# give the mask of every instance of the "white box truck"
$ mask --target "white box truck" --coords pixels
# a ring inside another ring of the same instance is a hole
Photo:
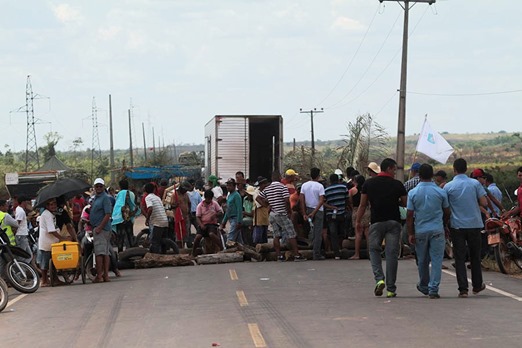
[[[231,177],[234,178],[236,172],[241,171],[245,174],[245,178],[250,178],[254,183],[258,176],[270,178],[273,171],[282,171],[283,140],[283,120],[281,115],[215,115],[205,126],[205,173],[206,177],[212,174],[225,180]]]

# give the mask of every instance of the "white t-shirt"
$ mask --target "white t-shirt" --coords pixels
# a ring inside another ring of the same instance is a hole
[[[56,225],[56,220],[54,215],[48,210],[44,210],[44,211],[40,217],[39,228],[39,235],[38,246],[40,250],[51,251],[51,244],[60,242],[59,240],[50,233],[59,231]]]
[[[214,195],[213,199],[217,201],[218,198],[223,196],[223,191],[221,187],[219,186],[214,186],[216,187],[212,188],[212,193],[213,191]]]
[[[15,219],[20,222],[17,231],[16,235],[19,236],[28,235],[28,230],[27,217],[24,209],[20,206],[19,205],[16,209],[15,214]]]
[[[325,195],[325,191],[323,185],[316,181],[310,181],[306,182],[302,185],[301,190],[301,194],[305,195],[305,204],[307,208],[315,209],[319,203],[320,197]],[[318,211],[323,211],[323,207],[322,205]]]
[[[149,193],[145,198],[146,207],[148,208],[152,207],[152,211],[149,220],[149,225],[160,227],[168,227],[168,221],[166,213],[163,205],[160,198],[153,193]]]

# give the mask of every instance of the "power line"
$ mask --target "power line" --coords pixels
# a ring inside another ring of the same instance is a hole
[[[328,109],[329,108],[337,105],[347,98],[359,84],[361,82],[368,72],[384,47],[387,41],[394,29],[397,22],[400,17],[400,12],[393,24],[388,33],[386,37],[382,43],[379,49],[365,70],[362,75],[352,88],[338,101],[335,103],[326,108]]]
[[[351,59],[347,67],[339,79],[334,86],[326,96],[319,104],[323,104],[338,86],[339,84],[343,79],[353,63],[360,49],[365,41],[366,38],[378,13],[381,5],[379,5],[373,16],[367,29],[363,37]]]
[[[361,97],[363,95],[376,83],[392,64],[395,60],[398,55],[401,51],[401,48],[399,47],[393,56],[388,63],[381,71],[373,81],[358,95],[345,103],[340,104],[338,105],[328,107],[330,108],[338,108],[350,104]],[[411,38],[415,32],[418,26],[424,17],[427,12],[428,8],[429,7],[427,7],[420,18],[415,25],[413,29],[409,34],[408,38]]]
[[[477,96],[498,95],[504,94],[521,93],[522,89],[517,89],[519,90],[498,91],[494,92],[472,93],[457,93],[453,94],[435,93],[430,93],[416,92],[410,91],[406,93],[410,94],[420,95],[431,96],[454,97],[466,97]]]

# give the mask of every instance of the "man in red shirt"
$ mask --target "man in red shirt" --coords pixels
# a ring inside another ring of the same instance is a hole
[[[77,194],[76,196],[71,199],[71,203],[72,207],[73,217],[72,217],[74,229],[78,232],[78,226],[81,218],[81,214],[83,209],[86,205],[85,199],[83,198],[82,194]]]

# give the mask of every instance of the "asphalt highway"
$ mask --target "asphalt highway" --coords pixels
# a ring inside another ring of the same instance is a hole
[[[328,347],[519,347],[522,341],[522,293],[521,280],[494,272],[485,272],[484,277],[488,288],[478,295],[463,299],[457,297],[457,284],[451,268],[444,272],[440,291],[441,299],[429,299],[414,288],[418,277],[414,260],[399,260],[397,298],[375,297],[373,293],[374,284],[369,261],[327,260],[299,262],[254,262],[133,270],[124,270],[121,278],[112,278],[110,283],[97,284],[76,282],[72,285],[39,289],[35,294],[23,295],[10,288],[9,306],[0,314],[0,346],[7,347]]]

